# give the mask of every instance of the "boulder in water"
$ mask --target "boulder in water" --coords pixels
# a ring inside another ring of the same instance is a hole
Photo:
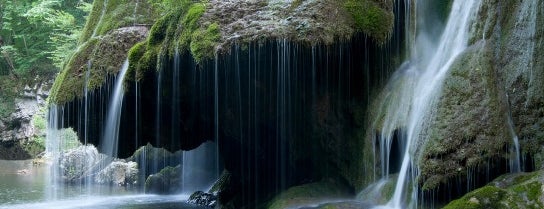
[[[208,193],[200,191],[197,191],[191,195],[187,202],[192,204],[204,206],[211,208],[214,208],[217,204],[217,194],[215,193]]]
[[[99,153],[95,147],[91,145],[81,146],[64,153],[60,156],[58,161],[61,171],[62,179],[68,182],[74,182],[85,178],[93,173],[93,171],[99,167],[100,163],[107,159],[106,155]]]
[[[178,193],[182,191],[182,169],[180,165],[179,165],[175,167],[167,167],[161,170],[159,173],[151,175],[148,177],[145,183],[145,193],[169,194]]]
[[[138,173],[138,166],[136,162],[131,161],[127,162],[124,160],[118,160],[120,161],[115,161],[110,164],[105,168],[98,173],[95,177],[95,182],[101,184],[111,184],[120,186],[127,185],[132,185],[137,183]]]

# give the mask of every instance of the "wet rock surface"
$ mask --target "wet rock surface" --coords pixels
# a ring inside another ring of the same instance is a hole
[[[127,162],[123,160],[119,160],[113,162],[106,167],[98,173],[95,177],[95,182],[101,184],[109,184],[121,186],[129,185],[133,185],[137,184],[138,176],[138,167],[137,163],[131,161]]]
[[[187,202],[191,204],[199,205],[204,206],[210,208],[215,208],[218,199],[217,194],[208,193],[200,191],[197,191],[191,195]]]
[[[161,170],[159,173],[150,175],[147,179],[145,183],[145,193],[166,194],[173,194],[178,193],[182,191],[182,169],[180,165],[174,167],[167,167]]]
[[[504,175],[496,179],[484,187],[477,189],[465,195],[461,198],[453,201],[444,207],[444,209],[487,208],[503,209],[512,208],[544,208],[544,171],[540,170],[532,173],[520,173]]]
[[[44,107],[45,101],[49,94],[49,89],[51,85],[51,82],[42,82],[31,87],[27,85],[15,101],[15,111],[6,118],[0,118],[0,159],[13,160],[21,160],[33,158],[45,150],[44,144],[37,143],[35,139],[45,137],[45,133],[44,128],[39,125],[33,123],[33,117],[37,115],[41,114],[40,109]],[[45,127],[45,124],[40,125]]]
[[[62,180],[69,182],[77,182],[82,180],[91,175],[99,170],[101,164],[106,164],[107,156],[98,152],[98,150],[93,146],[80,146],[76,148],[61,154],[58,160]]]

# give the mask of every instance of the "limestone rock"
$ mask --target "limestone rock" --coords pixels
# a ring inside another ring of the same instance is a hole
[[[126,185],[132,185],[137,183],[138,173],[137,163],[131,161],[127,162],[123,160],[119,160],[113,162],[105,168],[98,173],[95,177],[95,182],[101,184],[112,184],[121,186]]]
[[[98,151],[95,147],[91,145],[85,146],[80,146],[65,153],[62,153],[58,159],[59,167],[61,170],[61,177],[64,181],[69,182],[75,182],[83,179],[89,176],[98,169],[100,164],[105,162],[107,156],[98,152]]]

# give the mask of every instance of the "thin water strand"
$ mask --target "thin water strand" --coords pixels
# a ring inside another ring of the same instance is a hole
[[[106,126],[104,128],[104,135],[102,141],[101,149],[103,153],[109,156],[113,157],[117,157],[118,148],[119,132],[122,108],[124,93],[123,85],[125,76],[128,69],[128,59],[123,64],[115,83],[114,92],[110,100],[109,110],[107,116]]]

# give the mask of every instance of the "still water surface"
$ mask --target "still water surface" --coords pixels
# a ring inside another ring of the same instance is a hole
[[[47,184],[48,166],[34,166],[31,161],[10,161],[0,160],[0,209],[30,209],[34,208],[39,209],[85,209],[89,208],[104,209],[142,209],[146,208],[169,209],[200,209],[202,208],[185,203],[188,197],[187,195],[154,195],[142,194],[135,191],[128,190],[123,187],[108,187],[95,185],[91,186],[69,185],[63,185],[62,188],[53,188]],[[51,195],[52,191],[56,195]]]

